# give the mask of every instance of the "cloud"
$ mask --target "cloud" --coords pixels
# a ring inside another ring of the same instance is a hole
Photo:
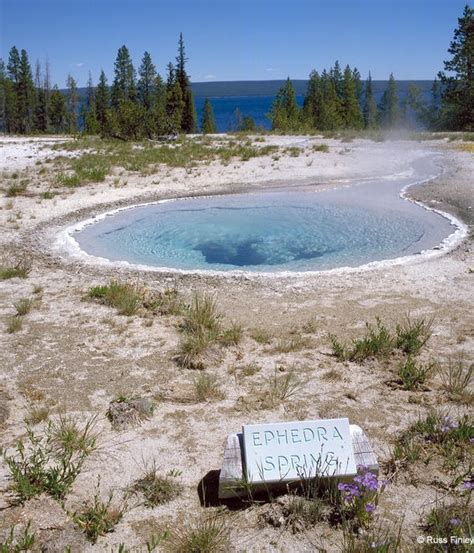
[[[78,62],[80,63],[76,63],[76,67],[80,68],[81,67],[85,64],[82,62]]]
[[[270,73],[276,71],[276,69],[272,67],[269,67],[265,69],[265,71]]]
[[[217,79],[217,76],[213,74],[208,74],[203,77],[207,80],[213,80]]]

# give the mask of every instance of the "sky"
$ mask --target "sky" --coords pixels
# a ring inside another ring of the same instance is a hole
[[[392,72],[397,79],[433,79],[440,69],[464,6],[467,0],[0,0],[0,57],[6,60],[13,45],[27,50],[31,62],[49,60],[53,82],[64,88],[68,73],[72,75],[80,86],[85,86],[90,70],[95,83],[102,68],[111,82],[113,75],[113,65],[119,46],[126,44],[137,68],[145,50],[149,51],[159,72],[164,76],[167,63],[175,60],[179,32],[183,33],[189,62],[187,68],[192,81],[268,80],[286,78],[305,79],[313,68],[320,70],[333,64],[336,59],[343,65],[356,66],[364,78],[371,72],[373,79],[386,79]]]

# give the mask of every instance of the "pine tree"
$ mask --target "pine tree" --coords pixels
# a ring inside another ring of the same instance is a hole
[[[217,131],[213,109],[210,101],[206,98],[204,103],[202,124],[201,126],[203,134],[209,134],[216,133]]]
[[[179,133],[182,129],[183,110],[185,106],[181,87],[176,77],[176,73],[173,65],[169,62],[168,67],[168,72],[166,88],[166,98],[167,132],[172,133]]]
[[[356,95],[360,105],[362,104],[362,100],[363,96],[364,88],[361,77],[360,73],[357,68],[354,68],[352,72],[352,76],[355,84],[356,91]]]
[[[330,69],[329,75],[333,82],[338,97],[342,99],[343,91],[343,74],[341,70],[340,65],[338,60],[335,61],[334,67]]]
[[[336,130],[342,127],[343,123],[341,102],[337,94],[334,78],[323,69],[321,76],[322,95],[321,110],[319,125],[319,130]]]
[[[14,45],[10,50],[9,54],[9,58],[7,66],[8,76],[15,85],[17,85],[19,80],[20,66],[20,55],[18,50]]]
[[[310,128],[318,129],[320,126],[323,97],[323,93],[321,81],[321,78],[318,72],[313,70],[310,74],[310,76],[304,101],[304,116]]]
[[[342,109],[344,126],[347,128],[358,129],[363,128],[363,119],[357,95],[356,83],[349,65],[347,65],[344,71],[343,80]]]
[[[41,132],[47,132],[48,123],[46,103],[43,80],[41,70],[40,62],[37,60],[35,71],[35,95],[36,93],[35,103],[34,126],[36,131]]]
[[[185,67],[188,60],[186,57],[183,36],[181,32],[178,45],[178,55],[176,59],[176,80],[181,89],[182,99],[184,103],[181,122],[181,130],[187,133],[193,133],[196,129],[196,113],[193,95],[190,83],[190,78],[187,73]]]
[[[115,76],[111,91],[111,104],[114,109],[119,109],[121,102],[127,100],[135,102],[137,98],[135,71],[133,65],[129,52],[126,46],[124,44],[118,51],[115,63],[114,64],[114,72]]]
[[[295,91],[292,83],[289,77],[288,77],[284,85],[280,88],[273,103],[270,114],[270,118],[272,122],[272,129],[286,132],[299,130],[301,123],[301,111],[297,103]]]
[[[101,70],[99,81],[96,92],[96,106],[95,104],[96,112],[96,116],[101,134],[103,135],[107,134],[108,130],[109,108],[109,88],[107,84],[107,79],[103,70]]]
[[[153,111],[154,131],[158,136],[163,135],[169,132],[169,127],[167,118],[166,107],[167,96],[166,93],[166,88],[160,75],[157,73],[155,80],[154,88]]]
[[[68,90],[67,97],[67,112],[68,132],[72,134],[76,133],[78,129],[77,122],[77,106],[78,102],[77,85],[75,79],[69,74],[67,78],[66,85]]]
[[[6,109],[6,86],[7,78],[5,65],[4,61],[0,57],[0,132],[7,132]]]
[[[152,61],[151,56],[148,52],[145,52],[138,72],[139,76],[138,85],[138,97],[141,104],[147,111],[152,109],[153,105],[155,80],[157,75],[155,66]]]
[[[31,68],[26,50],[21,49],[20,62],[18,73],[17,90],[18,114],[19,122],[19,131],[23,133],[31,132],[33,128],[33,122],[35,95]]]
[[[51,124],[54,131],[58,133],[62,132],[66,129],[67,119],[66,102],[63,94],[59,90],[57,86],[54,86],[51,93],[50,104],[50,114]]]
[[[379,117],[382,126],[386,128],[394,128],[400,123],[400,108],[396,82],[392,73],[391,72],[387,88],[383,94],[379,108]]]
[[[100,126],[97,117],[96,106],[95,89],[93,83],[91,72],[89,71],[87,86],[87,91],[86,102],[82,108],[82,113],[83,127],[85,132],[89,134],[96,134],[100,132]]]
[[[377,106],[373,94],[372,79],[369,71],[369,76],[367,80],[365,89],[364,110],[364,118],[365,128],[370,129],[374,129],[377,127],[378,115]]]
[[[444,62],[444,70],[449,73],[442,72],[438,75],[442,85],[442,102],[444,125],[450,129],[457,130],[474,131],[474,9],[466,5],[463,11],[462,17],[458,18],[458,26],[455,30],[448,52],[452,57]]]

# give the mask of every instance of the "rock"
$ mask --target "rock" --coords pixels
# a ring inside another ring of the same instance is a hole
[[[150,399],[137,397],[138,398],[120,398],[111,402],[107,412],[107,416],[115,430],[123,430],[132,427],[149,418],[153,415],[154,405]]]

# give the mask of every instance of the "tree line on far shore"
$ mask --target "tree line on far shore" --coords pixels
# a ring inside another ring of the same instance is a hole
[[[98,85],[94,86],[91,75],[88,80],[86,100],[79,111],[79,98],[76,81],[70,74],[67,79],[67,91],[64,95],[57,86],[51,86],[49,64],[42,70],[38,61],[33,75],[26,51],[11,47],[7,65],[0,59],[0,130],[9,133],[77,133],[79,129],[88,134],[97,134],[127,139],[152,138],[159,135],[196,132],[197,128],[195,105],[186,66],[187,61],[182,33],[179,40],[176,64],[168,63],[165,83],[157,71],[150,54],[145,51],[138,70],[138,78],[126,45],[119,48],[114,66],[114,78],[110,87],[103,70],[100,74]]]
[[[371,74],[363,84],[359,71],[348,66],[342,71],[338,61],[328,70],[324,69],[321,74],[314,70],[310,75],[303,107],[298,105],[292,83],[289,78],[279,91],[273,104],[270,115],[273,130],[284,132],[304,132],[310,130],[329,131],[343,129],[389,129],[409,127],[416,121],[431,130],[474,131],[474,10],[466,4],[448,51],[452,58],[444,63],[444,69],[449,73],[440,72],[432,85],[431,102],[423,102],[421,90],[414,84],[410,85],[405,99],[400,101],[394,76],[390,75],[387,87],[378,106],[374,98]]]
[[[65,94],[56,86],[51,86],[49,63],[42,69],[38,61],[33,75],[27,52],[12,46],[6,66],[0,58],[0,132],[24,134],[41,133],[84,133],[128,139],[153,138],[164,135],[197,132],[198,128],[195,105],[189,77],[186,70],[187,60],[182,33],[179,38],[176,64],[168,63],[166,81],[158,73],[149,53],[144,53],[137,75],[126,45],[119,48],[114,66],[114,77],[110,87],[103,70],[95,87],[89,73],[86,101],[80,107],[76,80],[69,74]],[[347,65],[343,71],[337,61],[331,69],[311,72],[302,108],[298,105],[291,79],[287,80],[277,94],[269,115],[273,130],[284,132],[327,131],[343,129],[390,129],[409,126],[415,119],[430,130],[474,131],[474,10],[466,4],[448,51],[452,58],[444,62],[445,72],[440,72],[433,83],[431,102],[425,103],[419,88],[411,84],[405,99],[400,100],[392,73],[379,104],[375,102],[371,76],[363,83],[358,70]],[[217,131],[212,105],[206,98],[200,129],[205,134]],[[256,130],[255,120],[236,111],[232,130],[252,132]]]

